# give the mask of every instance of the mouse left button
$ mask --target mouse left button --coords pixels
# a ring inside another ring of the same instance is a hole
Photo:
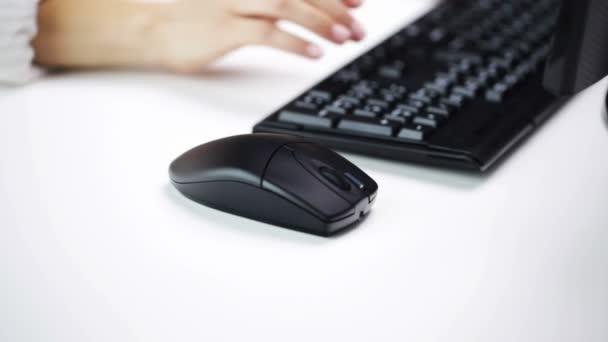
[[[286,143],[282,137],[269,135],[243,135],[217,140],[197,147],[185,153],[174,161],[170,167],[170,176],[174,182],[186,184],[215,181],[237,181],[259,186],[265,167],[275,151]]]

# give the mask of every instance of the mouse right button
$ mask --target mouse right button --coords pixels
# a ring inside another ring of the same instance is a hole
[[[321,176],[338,188],[344,191],[350,191],[351,187],[350,183],[346,180],[345,176],[341,175],[338,171],[324,166],[318,168]]]
[[[353,175],[353,174],[349,172],[345,172],[344,175],[349,181],[355,185],[355,187],[361,191],[365,191],[366,189],[366,187],[363,181],[362,181],[357,177]]]
[[[353,204],[357,203],[364,197],[368,197],[370,203],[378,190],[378,184],[363,171],[346,159],[338,154],[332,151],[311,143],[296,143],[286,146],[293,150],[296,158],[309,172],[319,174],[330,183],[334,185],[338,194]],[[328,169],[334,170],[335,176],[330,178],[322,171]],[[342,186],[343,182],[347,182],[350,186]],[[338,182],[332,181],[332,178],[338,179]]]
[[[262,186],[265,189],[271,191],[297,205],[303,209],[310,212],[324,221],[329,222],[339,220],[354,214],[353,205],[338,195],[302,166],[296,159],[292,151],[283,148],[276,152],[268,166],[265,173]]]

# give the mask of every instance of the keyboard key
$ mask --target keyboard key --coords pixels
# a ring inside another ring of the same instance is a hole
[[[354,70],[342,70],[335,75],[334,78],[336,81],[344,83],[352,83],[360,80],[361,76],[359,72]]]
[[[455,37],[448,45],[450,49],[450,50],[455,51],[461,50],[465,48],[467,42],[465,38],[464,40],[464,37]]]
[[[317,104],[311,102],[299,101],[298,101],[293,104],[294,109],[301,111],[309,112],[316,114],[319,108]]]
[[[493,79],[499,79],[503,77],[506,73],[506,70],[502,67],[496,64],[492,63],[491,63],[483,70]]]
[[[427,126],[417,125],[409,125],[411,126],[406,126],[400,130],[399,135],[398,133],[398,138],[406,140],[415,141],[419,142],[427,139],[429,135],[433,129]]]
[[[450,71],[446,72],[438,72],[434,81],[435,83],[448,85],[449,86],[453,85],[459,81],[460,77],[460,76],[459,72],[455,71]]]
[[[350,131],[367,135],[373,135],[389,137],[394,135],[395,131],[400,127],[400,123],[388,120],[380,120],[368,118],[354,118],[350,118],[341,120],[337,128],[340,130]]]
[[[313,97],[322,99],[326,101],[330,101],[332,98],[332,94],[326,91],[316,90],[311,90],[308,95]]]
[[[513,66],[514,62],[513,58],[497,57],[492,57],[490,60],[490,64],[493,64],[501,67],[506,70],[510,70]]]
[[[491,89],[486,92],[486,100],[489,102],[495,103],[499,103],[503,102],[505,97],[510,89],[509,85],[501,82],[497,84]]]
[[[469,51],[460,51],[452,49],[448,50],[440,50],[434,53],[435,60],[451,63],[459,62],[465,60],[478,64],[482,63],[483,59],[482,55],[480,54]]]
[[[479,90],[479,87],[475,86],[467,85],[465,86],[457,86],[453,88],[452,92],[457,95],[461,95],[462,96],[470,99],[474,99],[477,95]]]
[[[520,78],[520,77],[515,74],[509,74],[504,78],[503,82],[512,88],[513,87],[519,83],[521,79]]]
[[[407,106],[401,105],[397,107],[389,114],[392,116],[412,117],[420,113],[420,109]]]
[[[402,99],[402,97],[391,93],[386,92],[382,91],[380,95],[381,101],[387,102],[387,103],[391,104],[397,101]]]
[[[378,91],[380,99],[381,99],[387,102],[392,103],[403,99],[403,98],[407,92],[407,88],[396,84],[393,84],[389,86],[381,89]]]
[[[375,113],[377,115],[379,115],[385,113],[388,107],[387,105],[385,108],[385,106],[374,104],[368,104],[363,107],[364,112],[365,111],[367,111]]]
[[[328,115],[322,116],[310,113],[304,112],[299,112],[288,110],[283,110],[279,115],[278,120],[282,122],[306,126],[308,127],[325,128],[332,128],[337,120],[337,117],[333,115]]]
[[[432,82],[428,82],[425,84],[425,88],[431,90],[432,90],[442,95],[446,95],[450,89],[449,86],[445,85],[440,85],[436,83]]]
[[[418,100],[412,99],[408,99],[405,103],[405,105],[411,107],[421,109],[425,107],[426,105],[427,104],[423,102]]]
[[[367,105],[377,107],[379,107],[383,109],[387,109],[389,107],[389,103],[388,103],[385,101],[379,99],[371,98],[367,100]]]
[[[407,119],[403,117],[398,117],[386,116],[381,119],[380,123],[383,125],[389,125],[395,127],[395,128],[399,128],[404,125],[407,121]]]
[[[511,44],[512,48],[517,50],[523,55],[529,55],[533,50],[533,48],[530,43],[527,42],[523,40],[519,40]]]
[[[457,83],[458,76],[455,75],[451,76],[448,74],[438,73],[434,80],[430,82],[425,83],[425,89],[438,93],[441,95],[446,95],[451,88]]]
[[[524,62],[524,63],[521,64],[515,69],[514,74],[521,80],[525,79],[526,77],[532,73],[533,69],[530,64]]]
[[[440,116],[447,118],[452,115],[453,111],[454,112],[453,108],[443,103],[441,103],[436,105],[429,107],[426,108],[426,112],[430,114],[432,114]]]
[[[479,70],[476,76],[470,78],[465,81],[467,83],[473,83],[477,84],[480,88],[486,87],[494,80],[488,72],[484,70]]]
[[[407,92],[407,88],[405,86],[395,83],[394,83],[389,85],[389,86],[382,89],[381,88],[381,92],[386,93],[390,93],[396,95],[402,96]]]
[[[356,106],[360,105],[361,101],[358,99],[357,98],[344,95],[345,96],[340,96],[337,100],[338,102],[345,103]]]
[[[389,121],[403,125],[404,124],[408,121],[408,117],[406,116],[394,115],[392,112],[391,114],[384,116],[383,119],[389,120]]]
[[[468,77],[470,78],[466,79],[464,84],[466,88],[474,89],[477,91],[481,90],[483,88],[487,85],[488,80],[486,79],[475,77]]]
[[[375,69],[377,64],[376,60],[373,56],[369,55],[364,55],[360,57],[350,65],[355,70],[356,70],[361,74],[365,74]]]
[[[481,42],[480,41],[479,45],[481,49],[491,53],[494,53],[500,50],[504,45],[506,43],[504,38],[499,36],[494,36],[489,39]]]
[[[362,109],[356,109],[353,113],[355,116],[372,118],[376,118],[378,115],[378,113]]]
[[[404,36],[398,34],[390,38],[389,42],[391,49],[399,49],[405,46],[407,42],[407,41]]]
[[[358,106],[350,102],[344,101],[339,99],[339,100],[334,101],[330,106],[330,107],[339,108],[349,113],[357,107]]]
[[[348,91],[346,95],[352,97],[356,98],[360,100],[364,99],[374,94],[375,90],[378,86],[376,82],[361,81],[352,86],[350,90]]]
[[[435,100],[440,97],[440,93],[426,88],[422,88],[420,89],[414,93],[410,94],[409,98],[412,100],[416,101],[421,102],[427,105],[434,103]]]
[[[319,113],[322,115],[326,115],[330,114],[338,116],[343,116],[348,114],[347,110],[343,108],[334,106],[329,106],[325,108]]]
[[[388,56],[388,50],[386,46],[382,45],[380,45],[373,49],[369,54],[375,58],[377,62],[384,61]]]
[[[301,102],[314,105],[317,108],[319,108],[329,102],[321,98],[315,97],[310,95],[306,95],[301,101]]]
[[[465,102],[465,98],[461,95],[455,94],[451,94],[450,96],[440,99],[439,102],[446,105],[450,106],[456,109],[459,109],[463,107]]]
[[[414,114],[418,114],[421,110],[421,108],[419,107],[409,105],[405,104],[400,104],[402,105],[398,105],[395,109],[395,111],[406,112]]]
[[[378,89],[379,85],[376,81],[366,80],[362,80],[354,85],[353,88],[364,88],[372,90]]]
[[[360,101],[365,99],[372,94],[373,94],[373,92],[369,92],[365,90],[356,89],[352,89],[347,92],[346,96],[357,99]]]
[[[417,37],[422,33],[422,29],[419,25],[413,24],[409,26],[405,29],[405,31],[406,35],[411,38]]]
[[[436,118],[436,117],[425,116],[425,117],[418,116],[414,118],[413,123],[417,125],[428,126],[426,127],[436,128],[439,126],[439,122]]]
[[[388,79],[398,79],[402,78],[403,74],[403,70],[395,67],[393,66],[382,66],[378,71],[378,76]]]
[[[459,79],[468,75],[473,71],[473,65],[472,65],[468,63],[462,63],[462,61],[459,61],[455,63],[452,63],[448,72],[452,73],[453,74],[459,75]]]
[[[445,39],[447,36],[447,32],[442,28],[436,28],[429,33],[429,37],[430,41],[434,43],[438,43]]]

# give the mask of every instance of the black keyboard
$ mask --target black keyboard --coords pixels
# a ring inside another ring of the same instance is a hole
[[[559,9],[560,0],[452,0],[444,2],[420,19],[402,29],[292,101],[255,126],[254,132],[286,133],[307,137],[336,149],[390,159],[454,168],[485,171],[527,136],[568,99],[550,95],[542,86],[543,66],[550,50],[551,39]]]

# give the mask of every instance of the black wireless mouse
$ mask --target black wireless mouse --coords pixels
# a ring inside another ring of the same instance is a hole
[[[170,167],[170,178],[175,187],[188,198],[212,208],[271,224],[321,236],[329,236],[349,227],[363,218],[370,210],[375,200],[378,188],[376,182],[356,166],[333,151],[297,137],[271,134],[251,134],[231,137],[211,142],[192,149],[175,160]]]

